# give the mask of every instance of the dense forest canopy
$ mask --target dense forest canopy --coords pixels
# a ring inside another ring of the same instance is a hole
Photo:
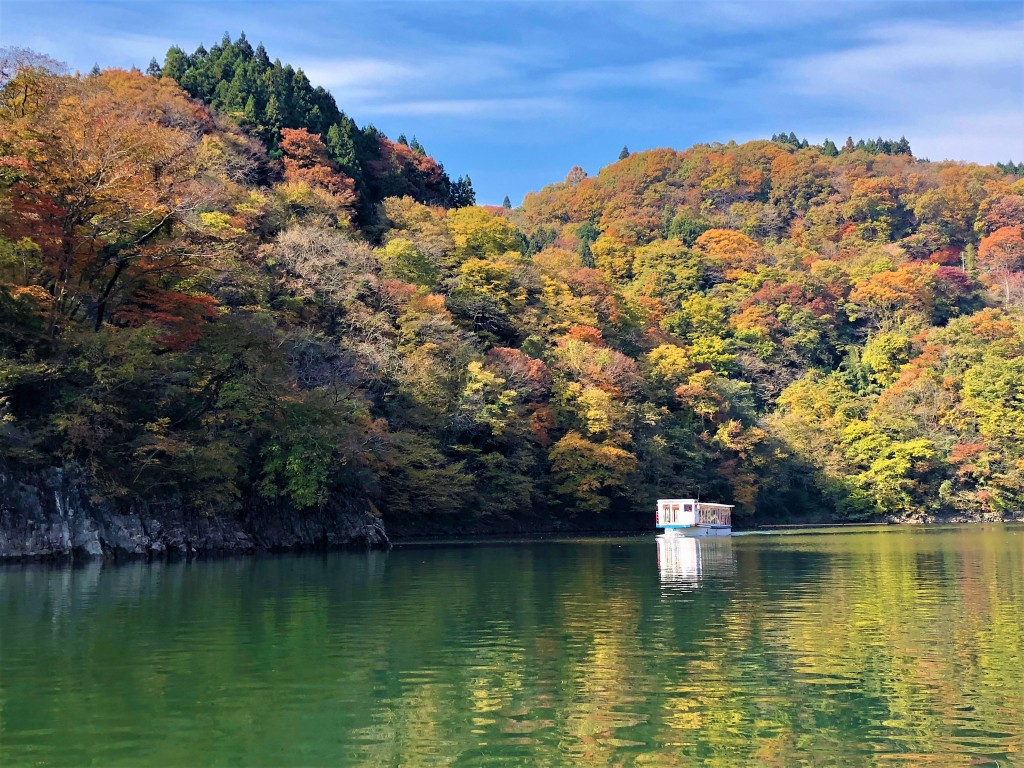
[[[279,156],[285,129],[301,129],[321,137],[328,157],[352,183],[363,219],[372,220],[376,204],[386,197],[407,195],[425,204],[456,207],[474,204],[470,179],[452,180],[414,137],[411,143],[402,135],[392,142],[371,124],[362,129],[338,107],[332,95],[320,86],[314,87],[302,70],[269,58],[262,44],[254,49],[242,33],[235,42],[227,35],[209,50],[201,45],[190,55],[176,46],[169,49],[162,65],[153,58],[146,73],[158,78],[171,78],[192,97],[199,100],[263,142],[272,156]]]
[[[593,516],[646,525],[656,496],[696,492],[737,504],[741,522],[767,521],[798,513],[850,521],[889,516],[998,516],[1019,513],[1024,483],[1024,185],[1014,168],[915,160],[905,138],[810,146],[791,132],[760,141],[629,152],[593,177],[575,167],[564,180],[528,196],[521,207],[474,207],[469,178],[453,182],[415,139],[392,142],[371,127],[362,130],[300,72],[249,46],[244,37],[187,55],[175,47],[147,72],[111,70],[69,76],[46,57],[9,50],[0,82],[0,461],[25,466],[73,463],[90,471],[98,494],[126,499],[180,496],[199,514],[230,515],[255,495],[313,509],[340,495],[369,498],[396,529],[548,524],[586,526]]]

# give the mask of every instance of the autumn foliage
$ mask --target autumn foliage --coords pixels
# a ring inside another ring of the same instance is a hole
[[[736,503],[739,524],[782,519],[794,511],[839,520],[1012,516],[1024,491],[1024,186],[1006,168],[916,160],[905,141],[813,146],[791,138],[629,153],[591,177],[578,167],[516,208],[473,206],[469,179],[453,182],[419,144],[357,127],[323,90],[245,41],[227,39],[209,51],[173,51],[152,74],[111,70],[84,77],[67,75],[46,58],[21,53],[0,66],[0,458],[14,464],[72,464],[91,474],[99,494],[126,501],[177,494],[202,515],[234,514],[254,503],[326,510],[336,499],[367,498],[399,532],[648,525],[655,497],[696,492]]]

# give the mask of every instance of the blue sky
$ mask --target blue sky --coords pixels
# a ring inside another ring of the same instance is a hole
[[[327,87],[358,124],[373,123],[392,137],[414,134],[454,175],[471,174],[480,203],[499,203],[506,193],[517,204],[526,192],[561,179],[574,164],[592,173],[615,159],[623,144],[635,151],[664,145],[682,149],[694,143],[765,138],[778,131],[793,131],[810,140],[907,136],[918,156],[986,162],[1024,159],[1024,2],[773,0],[698,2],[408,2],[390,3],[143,0],[94,1],[0,0],[0,44],[34,48],[84,71],[93,66],[144,66],[174,43],[188,51],[244,30],[252,43],[263,41],[270,55],[304,68],[313,83]]]

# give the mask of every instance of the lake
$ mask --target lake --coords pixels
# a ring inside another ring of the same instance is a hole
[[[0,568],[0,761],[2,765],[432,766],[923,765],[1024,766],[1024,525],[736,536],[722,540],[591,539],[403,545],[387,551],[58,569],[35,566]]]

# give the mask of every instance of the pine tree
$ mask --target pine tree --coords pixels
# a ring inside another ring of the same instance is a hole
[[[347,175],[358,180],[361,176],[361,172],[357,158],[355,147],[349,131],[344,128],[341,124],[335,123],[329,129],[326,135],[325,142],[329,155],[341,168]]]
[[[166,55],[162,72],[162,76],[170,77],[180,84],[182,78],[189,65],[186,55],[179,47],[175,46],[169,49]]]
[[[404,133],[401,133],[397,138],[397,143],[408,147],[409,143]]]
[[[470,177],[467,175],[452,183],[449,195],[448,207],[455,208],[466,207],[475,205],[475,193],[473,189]]]
[[[271,63],[265,48],[261,42],[257,47],[254,53],[254,60],[256,63],[259,70],[264,71],[271,67]]]
[[[508,195],[503,198],[502,207],[506,209],[511,209],[512,207],[510,199]]]
[[[823,144],[822,148],[822,152],[825,156],[832,157],[838,156],[839,152],[834,142],[830,139],[826,139]]]
[[[590,242],[584,239],[580,244],[578,251],[580,255],[582,265],[587,268],[595,268],[596,264],[590,246]]]
[[[272,94],[269,99],[264,114],[264,127],[269,131],[277,132],[283,125],[281,112],[276,95]]]
[[[417,154],[421,156],[425,156],[426,154],[425,149],[414,135],[409,145],[412,150]]]
[[[247,99],[243,113],[243,117],[246,124],[252,126],[257,125],[256,105],[253,95],[250,95]]]
[[[234,46],[241,58],[246,59],[251,59],[254,52],[246,37],[244,31],[242,31]]]
[[[146,70],[146,75],[158,78],[161,76],[161,69],[160,65],[155,58],[151,58],[150,62]]]
[[[854,151],[856,147],[855,146],[852,137],[848,136],[848,137],[843,147],[842,151],[845,152]]]
[[[631,153],[630,152],[627,146],[624,145],[619,154],[618,157],[619,160],[623,160],[629,157]]]

